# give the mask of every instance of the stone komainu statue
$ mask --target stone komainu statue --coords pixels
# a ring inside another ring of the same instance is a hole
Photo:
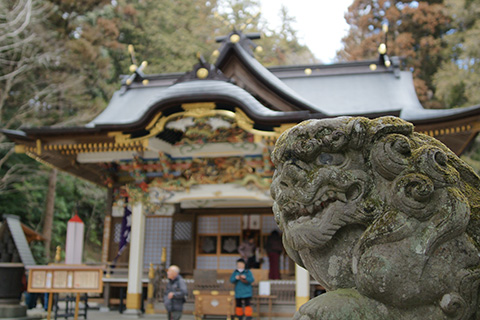
[[[290,257],[298,264],[305,267],[328,292],[309,301],[295,315],[295,319],[406,319],[480,319],[479,297],[480,275],[480,180],[473,170],[446,147],[434,138],[414,132],[411,124],[394,117],[384,117],[376,119],[341,117],[341,118],[305,121],[286,132],[279,138],[272,156],[276,169],[271,188],[275,218],[283,233],[283,243]]]

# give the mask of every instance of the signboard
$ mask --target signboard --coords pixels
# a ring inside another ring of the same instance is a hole
[[[103,283],[102,278],[103,272],[103,268],[99,267],[93,267],[73,265],[50,265],[46,266],[36,266],[28,267],[29,271],[28,292],[37,292],[41,293],[45,292],[62,293],[81,293],[92,292],[101,293],[103,289]]]

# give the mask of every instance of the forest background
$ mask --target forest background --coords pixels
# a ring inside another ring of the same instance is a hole
[[[273,30],[263,18],[256,0],[130,0],[0,0],[0,128],[13,130],[28,127],[55,126],[82,126],[105,108],[114,91],[120,88],[120,75],[128,74],[131,58],[126,46],[133,44],[137,59],[148,61],[147,73],[168,73],[187,72],[198,60],[198,53],[208,61],[214,62],[213,52],[219,47],[214,38],[230,33],[233,26],[247,32],[261,32],[263,38],[255,41],[264,49],[255,56],[264,66],[320,63],[305,45],[300,44],[294,25],[295,20],[283,7],[279,13],[282,23],[280,28]],[[480,0],[393,1],[381,0],[354,0],[345,16],[350,28],[343,41],[344,48],[337,53],[337,62],[377,58],[379,44],[386,41],[389,56],[403,56],[403,67],[412,71],[418,97],[425,108],[454,108],[480,104]],[[76,212],[85,223],[85,262],[99,262],[106,198],[105,189],[38,163],[24,155],[14,153],[13,144],[0,135],[0,219],[3,214],[19,215],[23,222],[44,236],[46,241],[32,246],[38,263],[50,262],[56,245],[64,246],[67,222]],[[463,158],[480,171],[480,151],[475,143]]]

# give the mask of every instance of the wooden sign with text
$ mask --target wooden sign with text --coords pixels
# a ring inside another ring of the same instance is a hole
[[[83,293],[92,292],[101,293],[103,290],[103,283],[102,279],[103,273],[103,268],[99,267],[93,267],[73,265],[50,265],[46,266],[35,266],[29,267],[28,292],[39,293],[45,292],[62,293]]]

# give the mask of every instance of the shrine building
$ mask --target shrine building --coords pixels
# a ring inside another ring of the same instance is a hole
[[[283,131],[307,119],[319,119],[340,116],[362,116],[370,118],[393,115],[413,123],[416,131],[438,138],[457,154],[464,152],[480,130],[480,106],[438,110],[424,109],[416,96],[411,72],[402,70],[400,58],[383,55],[377,60],[320,65],[287,66],[266,68],[255,59],[254,35],[234,31],[222,39],[216,62],[211,64],[201,61],[188,73],[148,75],[143,72],[143,65],[122,80],[122,86],[113,96],[106,109],[83,127],[28,128],[17,131],[7,130],[2,131],[15,145],[15,149],[43,163],[107,188],[109,205],[105,217],[102,263],[109,263],[116,258],[121,241],[122,221],[127,203],[131,208],[131,230],[129,246],[118,259],[118,263],[129,263],[127,309],[139,310],[142,272],[151,264],[161,263],[162,248],[166,248],[167,265],[178,264],[184,274],[191,275],[196,270],[212,269],[227,272],[233,270],[238,257],[238,246],[247,234],[254,237],[259,247],[263,248],[267,236],[276,228],[269,189],[274,169],[270,157],[275,141]],[[284,255],[280,262],[282,274],[291,274],[295,269],[292,261]],[[268,259],[261,267],[268,270]]]

